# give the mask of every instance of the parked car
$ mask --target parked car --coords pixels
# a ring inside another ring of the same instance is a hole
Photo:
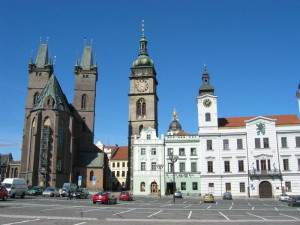
[[[28,189],[27,187],[27,183],[25,179],[17,178],[6,178],[2,183],[3,186],[5,186],[8,192],[8,196],[12,198],[16,198],[14,197],[19,196],[22,198],[24,198],[26,193],[27,193]]]
[[[117,203],[117,199],[116,196],[111,194],[112,193],[106,192],[100,192],[96,194],[93,197],[93,204],[96,204],[98,202],[103,204],[107,203],[105,204],[109,204],[113,203],[115,204]]]
[[[287,201],[288,205],[291,206],[300,206],[300,197],[290,197]]]
[[[33,195],[37,196],[38,195],[42,195],[44,188],[40,186],[35,186],[31,188],[30,188],[27,193],[29,194],[27,195]]]
[[[133,199],[133,195],[127,191],[122,191],[119,195],[119,200],[125,200],[132,201]]]
[[[227,192],[223,194],[223,199],[226,200],[232,200],[232,194],[229,192]]]
[[[52,197],[58,197],[59,195],[59,189],[57,188],[51,187],[47,187],[43,192],[43,194],[42,192],[43,197],[49,197],[47,196]]]
[[[64,183],[62,189],[65,189],[67,194],[70,189],[71,192],[75,192],[78,188],[76,184],[74,183]]]
[[[182,194],[181,191],[177,191],[174,193],[174,197],[177,198],[182,198]]]
[[[279,201],[287,201],[289,198],[290,197],[286,194],[281,194],[279,197]]]
[[[213,194],[205,194],[204,199],[204,203],[209,202],[214,202],[214,198]]]
[[[79,188],[81,189],[77,189],[73,194],[73,197],[75,197],[79,199],[80,198],[87,198],[89,194],[88,190],[87,190],[84,188]]]
[[[8,192],[6,188],[4,187],[6,186],[0,186],[0,199],[3,199],[1,200],[6,201],[8,197]]]

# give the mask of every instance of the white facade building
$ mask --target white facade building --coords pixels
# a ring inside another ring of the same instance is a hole
[[[170,154],[178,155],[178,159],[175,163],[175,177],[176,189],[181,191],[185,194],[194,193],[204,194],[211,193],[220,197],[226,192],[231,192],[234,197],[275,197],[283,193],[291,195],[300,195],[300,119],[295,115],[282,115],[246,117],[218,118],[218,112],[217,97],[214,93],[214,87],[210,85],[210,78],[208,72],[204,71],[202,78],[203,84],[200,88],[197,98],[198,118],[198,134],[192,135],[183,132],[177,118],[177,113],[173,112],[173,120],[169,127],[168,136],[158,139],[155,135],[151,135],[151,139],[146,138],[147,132],[155,134],[154,130],[147,129],[141,133],[141,138],[135,140],[134,149],[134,165],[135,169],[134,182],[134,193],[138,194],[142,180],[146,180],[148,187],[155,178],[157,182],[157,171],[147,171],[140,173],[140,163],[145,162],[149,170],[152,162],[164,163],[165,172],[162,187],[162,192],[168,194],[173,184],[172,166],[169,160]],[[150,149],[155,146],[161,150],[162,155],[150,156]],[[142,148],[146,149],[146,155],[139,154]],[[151,191],[146,191],[142,193],[150,195]],[[300,95],[298,90],[297,95],[300,104]],[[190,151],[196,151],[194,156]]]

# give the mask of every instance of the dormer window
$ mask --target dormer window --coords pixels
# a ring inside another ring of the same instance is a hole
[[[151,139],[151,135],[149,133],[147,136],[147,140],[150,140]]]

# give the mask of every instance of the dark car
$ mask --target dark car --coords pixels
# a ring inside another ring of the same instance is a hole
[[[73,194],[73,197],[75,197],[79,199],[80,198],[87,198],[89,194],[89,192],[84,188],[79,188],[81,189],[77,189]]]
[[[232,200],[232,194],[228,192],[227,192],[223,194],[223,199],[226,200]]]
[[[1,200],[6,201],[8,197],[8,193],[7,189],[3,186],[0,186],[0,199],[3,199]]]
[[[27,191],[28,195],[33,195],[37,196],[38,195],[42,195],[44,188],[40,186],[33,186],[35,187],[31,187],[28,191],[28,193]]]
[[[119,195],[119,200],[125,200],[132,201],[133,199],[133,195],[127,191],[122,191]]]
[[[99,203],[106,204],[104,203],[109,204],[113,203],[116,204],[117,202],[117,198],[115,196],[108,192],[100,192],[96,194],[93,197],[93,204]]]
[[[288,205],[291,206],[289,205],[294,206],[300,206],[300,197],[290,197],[287,201]]]

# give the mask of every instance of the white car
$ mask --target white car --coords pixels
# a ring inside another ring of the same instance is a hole
[[[49,196],[50,197],[57,197],[59,196],[59,192],[58,188],[51,187],[47,187],[43,192],[42,196],[45,197]]]
[[[287,201],[289,198],[290,197],[286,194],[281,194],[279,197],[279,201]]]

